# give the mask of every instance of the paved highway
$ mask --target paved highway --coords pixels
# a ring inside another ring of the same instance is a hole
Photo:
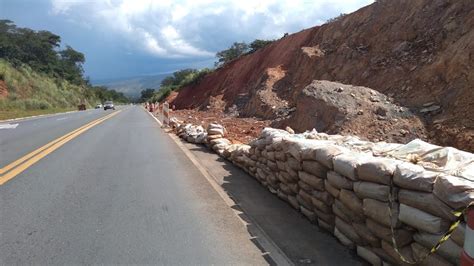
[[[94,110],[9,122],[0,129],[0,264],[118,264],[162,264],[183,265],[266,264],[261,252],[253,243],[243,224],[169,137],[162,133],[155,121],[140,107],[127,106],[115,111]]]

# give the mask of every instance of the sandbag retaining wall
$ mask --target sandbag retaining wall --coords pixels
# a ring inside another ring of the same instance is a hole
[[[424,257],[456,218],[452,213],[454,209],[468,205],[474,196],[474,183],[461,176],[453,176],[437,171],[430,171],[411,162],[379,156],[389,150],[402,151],[405,147],[399,144],[373,143],[361,141],[354,137],[330,136],[313,132],[302,134],[291,134],[282,130],[266,128],[262,132],[261,136],[248,145],[232,144],[224,139],[224,135],[212,139],[214,150],[254,177],[271,192],[298,210],[312,222],[334,235],[343,245],[355,250],[360,257],[375,265],[390,264],[400,265],[404,263],[393,247],[391,225],[394,229],[394,237],[400,252],[408,261],[418,261]],[[465,223],[462,223],[448,241],[444,243],[436,253],[432,254],[418,265],[449,265],[458,264],[464,240]],[[468,168],[469,172],[457,171],[463,174],[470,175],[472,171]],[[417,161],[408,156],[407,160]],[[391,205],[389,195],[393,199]]]

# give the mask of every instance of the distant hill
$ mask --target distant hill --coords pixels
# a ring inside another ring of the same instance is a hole
[[[171,73],[167,74],[163,74],[140,76],[124,78],[106,79],[92,81],[93,85],[101,85],[106,86],[111,89],[124,93],[128,97],[136,98],[140,96],[140,91],[146,88],[158,89],[162,80],[172,74]]]

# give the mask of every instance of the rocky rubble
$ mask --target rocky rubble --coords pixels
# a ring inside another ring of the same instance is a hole
[[[215,123],[207,128],[207,145],[218,153],[238,166],[255,178],[271,192],[298,210],[312,222],[331,233],[344,245],[356,251],[358,255],[373,265],[381,265],[385,263],[404,265],[400,253],[408,261],[415,262],[423,258],[442,236],[456,218],[453,214],[453,210],[467,206],[474,198],[474,155],[451,148],[443,148],[418,140],[414,140],[406,145],[381,142],[374,143],[351,136],[329,135],[313,131],[300,134],[293,134],[291,129],[285,130],[265,128],[259,137],[248,144],[232,144],[224,138],[226,129]],[[457,265],[464,240],[465,223],[463,221],[448,241],[442,244],[439,250],[418,265]],[[194,135],[198,127],[192,130],[186,125],[179,135],[185,140]],[[396,243],[397,251],[392,240],[392,229]]]

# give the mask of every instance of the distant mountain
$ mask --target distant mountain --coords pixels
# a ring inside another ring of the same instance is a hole
[[[136,98],[140,97],[140,91],[147,88],[158,89],[162,80],[172,74],[171,73],[167,74],[148,75],[131,77],[126,78],[104,79],[92,81],[93,85],[99,85],[106,86],[117,91],[122,92],[127,96],[132,98]]]

